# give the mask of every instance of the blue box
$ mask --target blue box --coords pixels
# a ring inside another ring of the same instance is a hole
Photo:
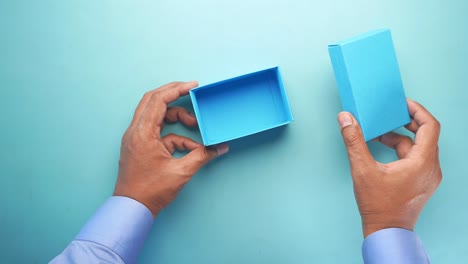
[[[398,64],[390,31],[386,29],[374,31],[328,46],[330,56],[338,85],[342,105],[344,110],[350,112],[355,116],[362,128],[365,140],[368,141],[411,122]]]
[[[192,89],[190,95],[203,141],[206,146],[220,143],[253,134],[290,123],[293,119],[289,104],[278,67],[275,67],[204,86]]]

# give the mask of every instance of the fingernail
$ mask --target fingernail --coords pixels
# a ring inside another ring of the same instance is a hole
[[[341,112],[338,116],[338,121],[341,129],[342,129],[348,126],[353,124],[353,120],[350,114],[351,113],[345,112]]]
[[[217,145],[216,148],[218,156],[220,156],[226,154],[229,150],[229,146],[226,144],[219,144],[221,145]]]

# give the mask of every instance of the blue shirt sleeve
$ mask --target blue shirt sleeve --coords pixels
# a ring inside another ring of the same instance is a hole
[[[137,201],[130,198],[118,196],[113,196],[108,199],[95,213],[82,229],[72,242],[62,253],[50,262],[53,263],[135,263],[139,252],[153,224],[153,216],[147,207]]]
[[[388,228],[376,232],[368,236],[364,241],[362,249],[363,258],[365,264],[391,264],[395,263],[404,264],[429,264],[430,262],[421,241],[415,233],[406,229],[396,228]]]

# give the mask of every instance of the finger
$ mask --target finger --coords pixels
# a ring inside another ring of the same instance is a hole
[[[159,138],[160,133],[163,122],[167,109],[167,105],[182,96],[187,95],[190,90],[198,86],[197,81],[183,83],[183,82],[172,83],[167,86],[157,90],[151,96],[144,110],[138,123],[138,126],[145,129],[151,133],[154,133],[155,138]]]
[[[164,121],[168,123],[173,123],[179,121],[183,123],[183,124],[187,126],[192,127],[197,125],[197,121],[195,117],[195,116],[190,113],[185,109],[181,107],[171,107],[167,109],[167,110]]]
[[[223,155],[229,151],[229,146],[226,144],[219,144],[221,145],[212,146],[208,147],[202,146],[195,149],[182,158],[181,157],[181,162],[183,162],[186,169],[186,174],[192,175],[196,173],[200,168],[211,160],[222,155]]]
[[[388,147],[395,149],[397,153],[397,155],[400,159],[405,158],[413,145],[413,141],[410,137],[401,135],[393,132],[389,132],[389,133],[383,135],[378,138],[379,142],[380,142]]]
[[[138,121],[141,115],[145,108],[147,103],[151,97],[152,93],[152,91],[145,93],[144,95],[140,101],[135,111],[133,118],[131,122],[130,127],[133,127]]]
[[[182,85],[196,85],[193,87],[188,89],[187,92],[187,94],[189,90],[194,88],[199,85],[197,81],[182,82],[178,81],[180,82],[172,82],[161,87],[155,90],[155,92],[158,92],[165,93],[172,90],[176,87],[178,87]],[[171,101],[173,101],[177,99],[177,98],[173,100]]]
[[[338,121],[340,125],[342,136],[348,153],[348,157],[351,165],[351,169],[360,169],[365,168],[375,163],[375,162],[369,151],[366,143],[363,136],[360,126],[351,113],[345,112],[341,112],[338,116]]]
[[[419,126],[414,119],[411,119],[411,122],[409,124],[405,125],[405,128],[415,134],[416,132],[419,128]]]
[[[130,126],[134,126],[138,121],[140,119],[141,115],[145,109],[147,104],[149,101],[153,93],[158,90],[163,90],[172,85],[173,85],[173,83],[169,83],[160,87],[147,92],[144,95],[140,101],[136,109],[131,123]]]
[[[163,142],[167,150],[172,154],[175,150],[182,151],[187,150],[191,151],[197,148],[203,146],[189,138],[181,136],[174,134],[168,134],[162,138],[162,142]]]
[[[414,141],[416,146],[421,149],[424,153],[430,153],[434,151],[437,147],[438,140],[440,132],[440,124],[423,106],[416,102],[408,98],[408,105],[410,113],[415,122],[419,127],[416,132],[415,139]]]

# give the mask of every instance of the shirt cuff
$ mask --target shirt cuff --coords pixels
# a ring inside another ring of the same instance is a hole
[[[405,229],[397,228],[388,228],[373,233],[366,238],[363,243],[362,251],[364,263],[369,264],[377,263],[382,264],[392,263],[407,264],[425,264],[430,263],[422,243],[418,236],[413,232]]]
[[[116,196],[112,196],[100,207],[86,224],[75,238],[75,240],[81,240],[95,242],[110,249],[120,256],[125,263],[135,263],[138,254],[141,249],[146,238],[152,226],[154,220],[152,214],[148,208],[139,202],[128,197]]]

